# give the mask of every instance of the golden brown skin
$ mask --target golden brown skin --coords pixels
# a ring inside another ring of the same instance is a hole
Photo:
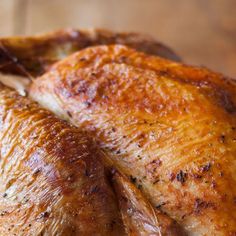
[[[30,236],[45,235],[49,236],[102,235],[125,235],[120,216],[113,193],[105,178],[104,168],[101,162],[102,155],[96,149],[86,136],[75,128],[56,118],[51,114],[26,98],[21,97],[14,91],[0,85],[0,188],[0,236]]]
[[[106,30],[98,30],[100,29],[88,30],[65,29],[63,30],[57,31],[38,36],[26,37],[12,37],[0,39],[0,71],[10,73],[25,75],[37,76],[42,74],[54,63],[77,51],[87,47],[95,45],[123,44],[147,53],[160,56],[174,60],[180,60],[180,58],[169,48],[161,44],[151,37],[136,33],[117,33]]]
[[[83,50],[56,64],[51,71],[33,82],[31,89],[31,96],[43,105],[74,124],[86,130],[98,140],[100,145],[110,156],[114,165],[125,173],[137,179],[137,184],[155,206],[163,210],[185,228],[189,235],[234,235],[236,231],[236,104],[236,85],[234,81],[206,69],[188,66],[144,54],[123,46],[100,46]]]
[[[140,190],[135,187],[126,176],[123,175],[118,171],[114,169],[112,171],[112,180],[117,197],[119,201],[119,204],[122,215],[123,221],[126,227],[127,234],[131,236],[143,236],[150,235],[165,236],[176,235],[180,236],[185,234],[182,230],[177,223],[164,214],[158,209],[154,208],[150,203],[143,195]],[[135,178],[131,181],[135,182]]]

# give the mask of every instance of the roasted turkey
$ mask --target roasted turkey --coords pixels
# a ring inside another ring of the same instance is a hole
[[[99,145],[119,171],[134,180],[136,185],[146,196],[155,207],[163,211],[178,222],[186,231],[190,235],[236,235],[236,95],[236,85],[235,81],[203,68],[193,67],[145,54],[121,45],[91,47],[83,50],[54,65],[49,72],[34,80],[29,90],[30,96],[43,106],[51,110],[60,117],[69,121],[80,129],[87,131],[88,135],[96,138]]]
[[[158,57],[160,56],[177,61],[180,59],[172,52],[165,49],[163,54],[157,44],[151,40],[146,41],[134,34],[115,34],[105,31],[97,31],[88,34],[81,31],[63,31],[42,37],[1,39],[0,62],[0,71],[12,74],[18,74],[31,77],[30,86],[26,86],[22,77],[5,76],[5,82],[10,85],[21,85],[21,92],[26,95],[22,88],[26,88],[29,96],[63,119],[78,127],[79,132],[83,132],[83,138],[96,139],[97,144],[102,150],[99,156],[105,167],[110,184],[107,184],[107,191],[113,196],[110,204],[115,208],[119,205],[114,216],[120,222],[121,213],[120,235],[189,235],[236,235],[236,81],[203,68],[189,66]],[[134,48],[118,45],[88,47],[95,45],[107,44],[120,43]],[[55,64],[54,63],[80,49],[82,50]],[[117,204],[111,191],[111,185],[115,193]],[[102,167],[102,175],[105,181],[104,169]],[[87,43],[81,39],[89,38]],[[63,169],[69,168],[63,164]]]

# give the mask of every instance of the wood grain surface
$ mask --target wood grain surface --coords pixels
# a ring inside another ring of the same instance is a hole
[[[140,0],[49,0],[0,0],[0,36],[13,35],[19,35],[39,33],[65,27],[88,28],[94,27],[105,28],[121,31],[136,31],[150,34],[171,47],[189,64],[203,65],[232,77],[236,77],[236,0],[230,0]]]

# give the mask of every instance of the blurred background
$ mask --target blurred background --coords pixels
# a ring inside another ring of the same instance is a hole
[[[152,35],[158,40],[169,46],[177,52],[187,64],[203,65],[232,77],[236,77],[236,0],[128,0],[0,0],[0,36],[27,35],[48,31],[65,27],[86,28],[99,27],[119,31],[133,31],[140,32]]]

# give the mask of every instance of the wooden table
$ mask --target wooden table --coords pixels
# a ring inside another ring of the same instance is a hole
[[[122,31],[136,31],[151,34],[174,49],[181,55],[185,62],[192,64],[203,65],[215,70],[236,78],[236,0],[133,0],[29,0],[0,0],[0,36],[13,35],[32,34],[47,31],[64,27],[74,27],[78,28],[99,27]]]

